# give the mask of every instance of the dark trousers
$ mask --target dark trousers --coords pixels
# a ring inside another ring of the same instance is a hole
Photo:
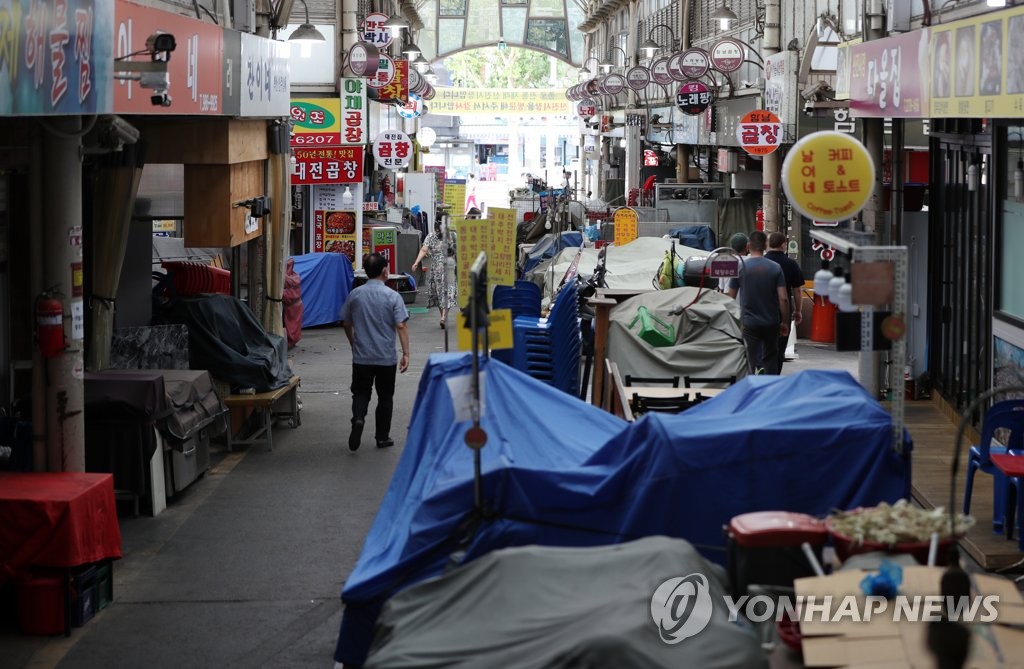
[[[785,352],[788,346],[789,337],[778,337],[777,354],[777,370],[773,373],[781,374],[781,370],[785,361]],[[794,327],[792,324],[790,328]]]
[[[353,364],[353,372],[351,390],[353,395],[352,410],[353,419],[366,417],[371,399],[371,390],[375,387],[378,398],[375,413],[375,437],[378,441],[389,438],[393,411],[393,399],[396,377],[397,365],[373,365]]]
[[[743,325],[742,332],[748,359],[748,370],[750,374],[776,374],[778,370],[778,352],[779,326],[749,326]]]

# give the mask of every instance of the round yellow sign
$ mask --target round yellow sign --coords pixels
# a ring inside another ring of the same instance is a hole
[[[630,242],[636,239],[638,235],[638,214],[634,209],[627,207],[620,207],[613,213],[614,235],[614,242],[616,246],[621,246]]]
[[[834,222],[851,218],[863,209],[872,193],[875,175],[875,167],[865,147],[852,136],[834,131],[822,131],[807,136],[795,144],[786,156],[782,169],[783,188],[792,205],[798,212],[815,221]]]

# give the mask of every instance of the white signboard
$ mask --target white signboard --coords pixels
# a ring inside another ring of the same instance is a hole
[[[765,60],[765,80],[764,109],[775,114],[783,124],[794,124],[797,120],[797,97],[795,87],[787,75],[797,69],[795,54],[791,50],[768,56]]]
[[[672,143],[679,144],[697,144],[699,135],[699,116],[693,116],[677,111],[673,114]]]
[[[393,36],[391,30],[383,25],[390,17],[388,15],[380,13],[371,13],[366,16],[363,24],[362,41],[375,46],[381,50],[385,48],[392,42]]]
[[[288,116],[290,108],[289,53],[290,48],[288,44],[247,33],[241,33],[240,106],[240,117]]]
[[[413,146],[411,140],[404,132],[390,130],[379,133],[373,144],[373,152],[376,163],[382,167],[389,169],[401,169],[407,166],[411,159]]]
[[[367,127],[368,119],[367,86],[366,79],[360,78],[341,78],[340,83],[340,106],[341,114],[340,145],[363,145],[368,143],[368,131]]]

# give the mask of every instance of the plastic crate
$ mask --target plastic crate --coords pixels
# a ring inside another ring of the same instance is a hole
[[[96,586],[97,574],[97,568],[91,565],[82,568],[71,576],[71,591],[69,600],[71,604],[71,627],[81,627],[92,619],[97,610],[97,590]]]
[[[635,325],[640,324],[637,335],[653,347],[662,347],[674,345],[676,335],[674,327],[653,315],[646,307],[640,306],[635,317],[629,324],[628,329],[632,331]]]
[[[109,560],[96,566],[96,611],[98,612],[106,608],[113,600],[113,564]]]

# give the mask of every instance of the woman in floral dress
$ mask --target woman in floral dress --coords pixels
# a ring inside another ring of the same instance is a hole
[[[412,267],[414,273],[425,256],[429,256],[429,271],[427,275],[428,297],[428,307],[437,307],[440,312],[440,328],[445,329],[449,309],[458,305],[456,276],[454,271],[455,265],[455,242],[454,235],[443,231],[440,221],[435,221],[434,231],[427,236]]]

